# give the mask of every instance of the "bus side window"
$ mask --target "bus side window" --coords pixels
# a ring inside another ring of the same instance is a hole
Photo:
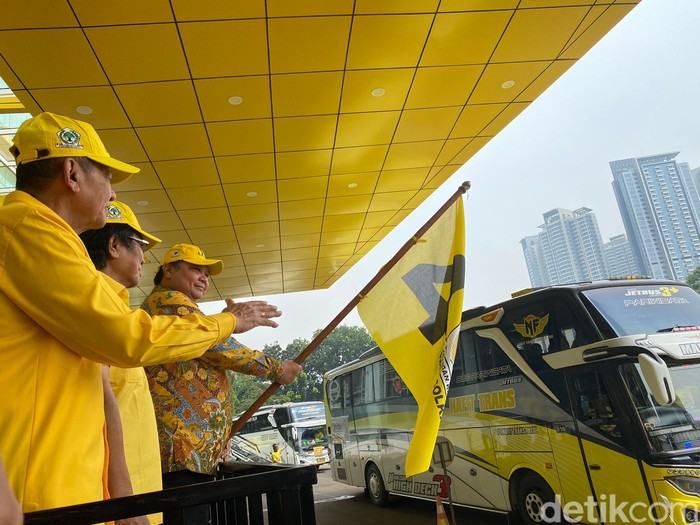
[[[342,399],[342,408],[352,408],[352,401],[351,394],[352,390],[351,383],[351,377],[349,373],[341,377],[341,383],[342,393],[341,391]]]
[[[389,361],[386,359],[374,363],[374,366],[377,371],[375,375],[377,382],[376,402],[394,398],[402,397],[406,397],[410,395],[409,391],[406,385]]]
[[[556,315],[555,324],[556,329],[554,332],[548,352],[567,349],[585,345],[594,341],[594,339],[589,333],[591,329],[587,329],[586,318],[582,315],[576,315],[567,301],[558,298],[552,301],[552,308]]]
[[[500,379],[514,375],[518,370],[496,342],[488,338],[481,337],[475,334],[475,346],[476,362],[478,369],[477,380],[484,381],[494,379]]]
[[[278,424],[276,425],[280,427],[291,422],[288,411],[286,410],[275,410],[274,415],[274,421]]]
[[[358,406],[374,402],[374,385],[372,371],[372,365],[368,365],[352,372],[352,383],[353,387],[352,406]]]
[[[460,335],[456,357],[451,380],[451,386],[455,386],[465,384],[472,384],[478,382],[478,371],[476,357],[475,333],[472,331],[463,331]]]
[[[543,355],[542,346],[538,343],[527,343],[523,345],[521,352],[525,360],[535,372],[551,369],[544,360]]]
[[[527,304],[508,310],[499,324],[499,326],[514,347],[522,350],[524,344],[528,344],[536,342],[542,346],[543,350],[547,351],[552,334],[554,321],[551,309],[540,301]]]
[[[357,369],[352,372],[352,400],[351,405],[354,406],[364,405],[364,392],[363,369]]]
[[[619,414],[612,401],[605,383],[601,375],[596,370],[575,375],[573,379],[578,398],[577,409],[582,422],[586,425],[618,443],[624,444],[625,440],[622,431]]]
[[[557,297],[531,303],[509,310],[498,325],[514,346],[522,351],[524,344],[537,343],[542,347],[543,355],[587,344],[595,340],[588,318],[582,312],[577,316],[573,302]]]
[[[464,344],[464,336],[465,332],[462,332],[459,339],[452,371],[450,386],[460,384],[465,382],[464,373],[465,375],[464,355],[465,351]]]
[[[461,332],[452,378],[451,385],[473,384],[483,381],[508,377],[516,374],[518,370],[496,342],[488,338],[481,337],[472,330]]]

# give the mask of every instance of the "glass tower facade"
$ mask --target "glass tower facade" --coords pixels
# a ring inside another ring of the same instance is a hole
[[[540,227],[541,231],[538,235],[524,238],[520,241],[525,258],[532,286],[542,286],[602,279],[609,275],[605,259],[603,245],[595,215],[589,208],[580,208],[574,211],[557,208],[543,214],[544,222]]]
[[[635,261],[641,273],[656,278],[684,280],[690,271],[700,265],[700,197],[688,164],[675,161],[679,151],[657,155],[619,160],[609,162],[613,177],[612,184]]]
[[[610,277],[620,277],[636,275],[640,275],[640,272],[635,261],[630,244],[624,234],[621,234],[610,238],[609,242],[604,244],[604,253]]]

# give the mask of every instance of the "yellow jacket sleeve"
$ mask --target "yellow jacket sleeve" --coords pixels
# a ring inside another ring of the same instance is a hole
[[[190,315],[183,318],[172,316],[152,317],[140,309],[131,311],[113,290],[102,273],[95,269],[79,237],[59,216],[40,204],[27,213],[27,206],[11,205],[9,196],[4,207],[2,235],[0,239],[0,295],[0,316],[7,319],[4,314],[19,315],[18,310],[29,319],[24,320],[40,327],[71,350],[82,356],[97,362],[124,367],[137,366],[195,358],[212,346],[226,340],[235,327],[235,317],[228,313],[209,316]],[[22,334],[13,333],[16,343],[22,344]]]
[[[263,352],[248,348],[231,336],[227,340],[212,347],[199,358],[211,366],[221,370],[231,370],[255,376],[265,376],[272,381],[277,381],[284,372],[284,366],[280,361],[266,356]],[[194,314],[203,315],[198,305],[182,292],[168,289],[157,285],[148,296],[142,307],[145,311],[155,315],[161,314],[186,316]]]

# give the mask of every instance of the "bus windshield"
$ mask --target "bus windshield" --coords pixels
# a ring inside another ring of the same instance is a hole
[[[638,286],[618,286],[594,289],[581,292],[610,326],[618,337],[630,335],[655,333],[661,331],[670,331],[675,327],[700,326],[700,296],[688,286],[662,286],[656,285]]]
[[[325,409],[322,401],[317,403],[309,404],[305,404],[297,406],[293,406],[290,408],[291,416],[291,421],[295,422],[299,422],[311,420],[323,420],[325,417]]]
[[[325,446],[327,443],[325,425],[317,425],[319,426],[305,427],[299,427],[299,439],[303,450],[313,450],[314,447],[319,446]]]
[[[676,400],[669,406],[658,405],[653,398],[641,374],[637,363],[622,364],[623,377],[630,392],[653,452],[670,452],[700,448],[700,385],[697,380],[700,364],[685,364],[669,368],[676,393]]]

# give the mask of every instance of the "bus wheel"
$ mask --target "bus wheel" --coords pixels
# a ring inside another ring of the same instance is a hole
[[[388,501],[388,493],[385,488],[382,476],[377,466],[373,463],[368,466],[366,474],[366,491],[370,499],[373,504],[382,507],[386,506]]]
[[[533,525],[554,524],[563,522],[561,510],[553,507],[552,503],[555,503],[554,493],[546,481],[536,474],[528,474],[521,479],[518,485],[517,500],[517,507],[524,525]],[[551,504],[545,507],[547,503]]]

